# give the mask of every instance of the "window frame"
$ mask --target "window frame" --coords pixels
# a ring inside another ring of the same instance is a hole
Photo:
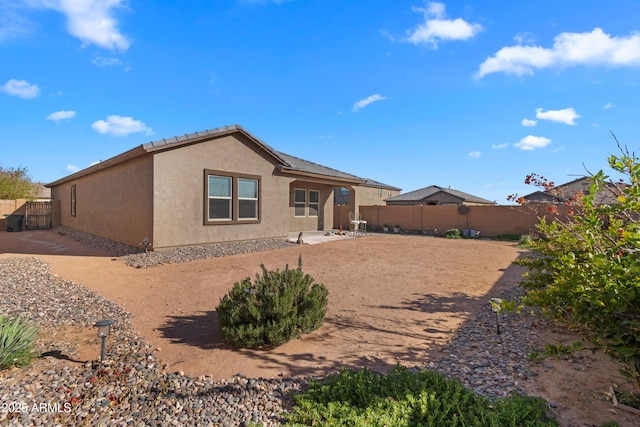
[[[77,215],[77,186],[78,185],[75,184],[71,185],[70,200],[71,203],[70,208],[71,212],[70,213],[72,217],[76,217]]]
[[[310,189],[306,191],[308,191],[307,204],[307,216],[315,218],[319,216],[320,208],[320,191],[318,190],[312,190]],[[316,197],[317,201],[315,202],[312,201],[311,193],[314,193],[318,196]],[[312,210],[311,209],[314,204],[315,206],[315,214],[312,214]]]
[[[254,178],[239,177],[237,178],[238,200],[238,221],[245,222],[245,221],[258,220],[259,218],[259,209],[260,191],[259,180]],[[240,181],[246,181],[255,182],[255,197],[244,197],[240,195]],[[241,201],[255,201],[255,216],[249,217],[241,217],[241,210],[240,205]]]
[[[307,217],[307,204],[308,200],[307,191],[306,189],[296,188],[294,188],[293,202],[294,208],[294,217],[299,218]],[[297,197],[298,192],[302,192],[303,195],[304,193],[304,201],[301,202],[297,200],[296,195]],[[299,207],[301,206],[303,210],[303,214],[298,216],[297,212],[297,208]]]
[[[204,169],[203,202],[203,225],[210,225],[252,224],[261,222],[261,214],[262,176],[209,169]],[[209,176],[214,176],[224,178],[229,178],[231,187],[231,195],[230,199],[231,203],[231,214],[229,219],[213,219],[209,217]],[[257,182],[257,198],[243,198],[239,197],[239,186],[240,180],[248,180]],[[240,200],[256,200],[256,217],[243,219],[239,215],[240,207],[239,209]]]

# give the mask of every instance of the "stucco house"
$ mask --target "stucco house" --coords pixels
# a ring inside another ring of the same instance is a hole
[[[569,202],[579,194],[586,195],[590,194],[591,178],[587,176],[576,179],[554,187],[547,191],[539,190],[524,196],[523,197],[525,203],[535,203],[562,204]],[[625,186],[625,184],[619,183],[617,184],[609,182],[604,184],[603,189],[596,195],[595,200],[597,204],[613,204],[617,203],[617,197]]]
[[[333,224],[333,195],[336,188],[347,187],[356,197],[368,180],[277,151],[237,124],[144,144],[49,184],[53,201],[60,205],[55,224],[90,233],[124,243],[138,245],[146,238],[154,249],[230,241],[287,237],[290,232],[331,229]]]
[[[439,205],[446,206],[469,205],[484,205],[488,206],[496,204],[494,202],[457,190],[450,188],[433,185],[392,197],[385,200],[387,206],[408,205]]]
[[[385,205],[385,199],[401,194],[401,189],[397,187],[388,185],[371,179],[365,178],[366,182],[358,187],[358,205],[365,206]],[[351,189],[346,187],[341,187],[334,190],[334,203],[337,205],[352,205],[354,202]]]

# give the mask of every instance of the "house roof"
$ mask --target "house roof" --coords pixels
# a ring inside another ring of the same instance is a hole
[[[309,174],[327,176],[352,181],[355,183],[364,183],[364,179],[351,174],[328,167],[287,154],[281,152],[277,152],[279,156],[285,163],[278,168],[284,172],[300,172],[305,174]]]
[[[524,196],[523,199],[529,202],[539,202],[562,203],[570,201],[581,190],[585,196],[590,194],[590,186],[592,182],[592,177],[585,176],[554,187],[546,191],[538,190]],[[602,190],[599,194],[600,202],[607,203],[616,203],[618,192],[627,185],[623,183],[604,182]],[[607,189],[611,191],[608,194],[603,192]],[[580,187],[575,185],[580,183]]]
[[[364,184],[368,181],[363,178],[280,152],[271,147],[239,125],[232,125],[154,141],[143,144],[109,159],[48,184],[47,187],[52,187],[67,182],[137,157],[150,153],[175,149],[183,146],[195,144],[230,134],[239,133],[250,139],[254,143],[268,156],[272,158],[278,170],[284,174],[302,176],[308,179],[338,181],[337,185],[342,183],[355,184]]]
[[[386,199],[385,201],[391,201],[418,202],[430,197],[440,192],[443,192],[459,198],[466,202],[486,204],[493,204],[493,202],[461,191],[449,188],[434,185],[426,187]]]
[[[374,180],[369,178],[365,178],[366,182],[362,185],[377,188],[383,188],[393,190],[401,191],[401,189],[397,187],[388,185]]]

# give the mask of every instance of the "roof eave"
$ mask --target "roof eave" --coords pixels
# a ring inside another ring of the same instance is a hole
[[[317,182],[326,183],[334,185],[353,184],[362,185],[365,181],[364,179],[346,178],[335,176],[326,175],[303,171],[287,166],[280,165],[276,167],[281,173],[292,176],[299,177],[303,177],[308,180],[312,180]]]
[[[51,188],[99,171],[120,163],[136,158],[146,153],[142,145],[141,145],[134,148],[109,159],[100,162],[94,165],[82,170],[45,185],[46,188]]]

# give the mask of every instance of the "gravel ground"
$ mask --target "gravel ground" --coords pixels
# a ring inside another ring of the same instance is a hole
[[[107,363],[91,362],[79,365],[67,363],[55,357],[40,358],[29,367],[0,372],[0,424],[19,425],[101,425],[165,426],[212,425],[231,426],[255,423],[269,426],[282,424],[282,414],[291,407],[290,393],[304,388],[306,380],[289,378],[253,379],[237,376],[224,381],[214,382],[205,377],[191,378],[180,373],[165,373],[153,351],[132,328],[129,315],[114,304],[82,286],[51,274],[48,265],[36,258],[0,258],[0,314],[26,317],[41,326],[43,331],[38,353],[57,351],[73,358],[74,353],[70,343],[56,342],[54,333],[46,333],[64,325],[90,328],[98,319],[109,318],[116,320],[109,342]],[[437,359],[425,366],[458,378],[479,393],[489,396],[506,396],[517,390],[523,392],[519,385],[531,378],[527,358],[536,329],[530,327],[532,320],[513,314],[501,314],[499,320],[502,334],[497,333],[496,315],[487,305],[459,331]],[[209,246],[205,247],[132,254],[116,243],[113,253],[128,253],[121,260],[134,267],[150,267],[154,265],[268,249],[291,243],[273,240]],[[109,241],[81,236],[82,242],[107,249]],[[502,295],[508,299],[518,298],[520,292],[515,288]]]

